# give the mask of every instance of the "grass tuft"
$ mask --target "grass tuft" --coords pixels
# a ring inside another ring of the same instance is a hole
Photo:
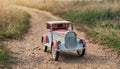
[[[0,40],[6,39],[10,38],[8,39],[14,38],[15,39],[19,37],[20,37],[27,32],[30,26],[29,25],[29,18],[30,18],[29,14],[18,9],[14,8],[10,8],[6,9],[2,9],[1,8],[2,12],[0,15],[1,16],[3,17],[0,17],[1,18],[0,21]],[[16,11],[12,11],[15,9],[16,9]]]
[[[12,63],[13,64],[17,64],[18,60],[17,62],[17,58],[11,56],[12,52],[5,46],[8,46],[2,43],[4,42],[0,42],[0,68],[12,68],[10,67]]]

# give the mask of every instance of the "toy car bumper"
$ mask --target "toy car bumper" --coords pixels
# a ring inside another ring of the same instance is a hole
[[[60,44],[58,48],[58,49],[55,50],[59,51],[73,51],[83,49],[87,48],[85,46],[84,47],[82,43],[77,43],[77,47],[73,48],[67,48],[63,45],[65,44]]]

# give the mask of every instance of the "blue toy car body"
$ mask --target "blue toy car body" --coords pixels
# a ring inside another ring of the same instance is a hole
[[[77,54],[80,56],[84,56],[86,47],[86,43],[85,40],[77,38],[77,34],[73,31],[73,26],[71,22],[69,21],[50,21],[48,22],[47,23],[47,27],[48,31],[46,35],[45,33],[42,37],[41,41],[43,44],[43,48],[44,52],[46,52],[48,47],[52,48],[51,49],[52,55],[54,60],[58,60],[60,50],[61,51],[77,51]]]

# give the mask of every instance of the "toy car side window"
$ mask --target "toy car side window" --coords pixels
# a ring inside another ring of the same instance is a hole
[[[56,24],[53,24],[52,26],[52,30],[56,30],[58,28]]]
[[[68,29],[69,25],[70,24],[65,24],[65,28]]]

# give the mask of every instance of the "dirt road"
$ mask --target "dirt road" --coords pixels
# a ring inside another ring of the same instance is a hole
[[[42,45],[40,41],[41,39],[42,34],[45,33],[46,29],[46,21],[53,20],[61,20],[61,19],[55,16],[48,12],[35,9],[31,8],[23,7],[16,7],[28,12],[31,16],[30,22],[31,28],[29,31],[22,40],[13,40],[8,42],[9,47],[12,51],[16,53],[15,56],[18,57],[19,61],[20,61],[17,65],[13,65],[12,68],[13,69],[55,69],[59,68],[64,69],[120,69],[120,57],[118,57],[117,53],[112,49],[103,46],[95,45],[97,44],[88,43],[86,55],[83,58],[77,57],[76,53],[70,52],[72,53],[61,53],[60,58],[59,56],[59,61],[53,61],[51,57],[51,54],[48,49],[48,51],[47,53],[43,52],[42,47]],[[84,34],[85,33],[76,31],[79,36],[83,38],[85,38]]]

